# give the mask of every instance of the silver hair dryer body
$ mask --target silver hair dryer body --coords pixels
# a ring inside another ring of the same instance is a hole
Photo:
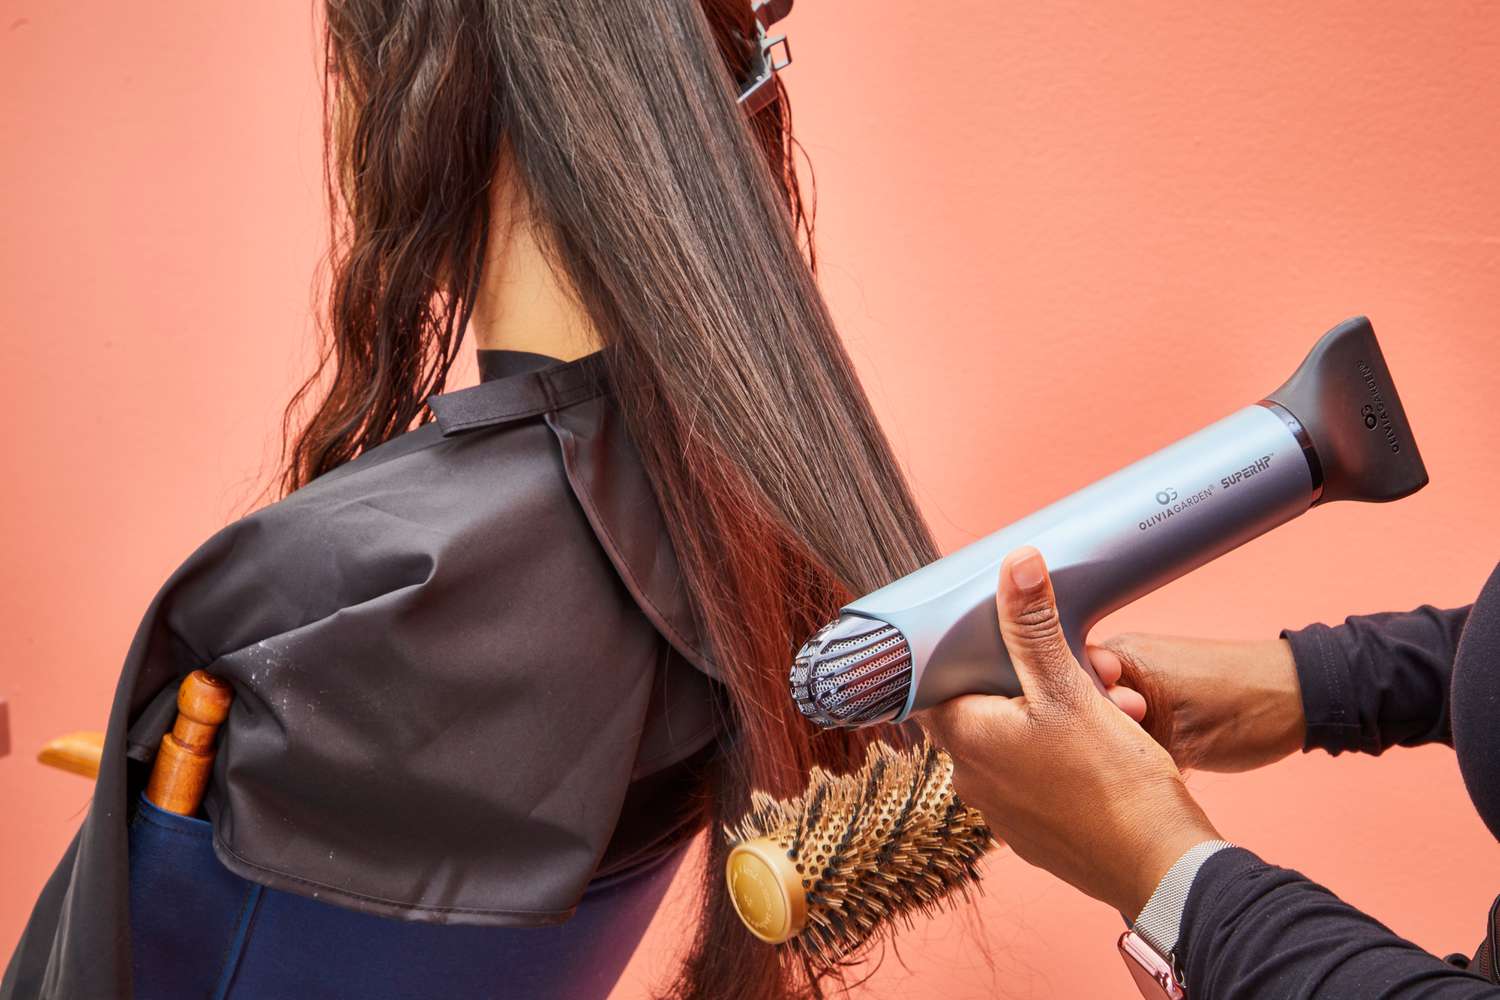
[[[994,603],[999,566],[1007,554],[1024,544],[1039,548],[1050,568],[1065,632],[1081,663],[1087,633],[1103,616],[1319,504],[1333,500],[1390,501],[1424,487],[1428,477],[1369,320],[1360,317],[1326,333],[1289,381],[1264,399],[1100,481],[843,607],[840,617],[810,638],[795,658],[790,679],[793,698],[804,715],[822,727],[853,727],[905,719],[910,713],[964,693],[1020,694],[1020,688],[1000,637]]]

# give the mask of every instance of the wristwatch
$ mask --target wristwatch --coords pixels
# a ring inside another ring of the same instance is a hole
[[[1121,936],[1118,945],[1125,964],[1142,996],[1148,1000],[1185,1000],[1184,976],[1176,952],[1183,912],[1194,880],[1203,863],[1214,854],[1233,845],[1221,840],[1200,842],[1183,854],[1160,881],[1130,929]]]

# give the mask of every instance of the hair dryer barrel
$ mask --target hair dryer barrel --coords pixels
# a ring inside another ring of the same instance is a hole
[[[912,712],[964,693],[1020,694],[1020,686],[1006,656],[993,607],[999,566],[1007,554],[1025,544],[1040,549],[1051,570],[1065,634],[1083,664],[1083,641],[1098,619],[1324,501],[1336,500],[1389,501],[1425,486],[1428,477],[1371,325],[1361,316],[1327,332],[1289,380],[1265,399],[1011,525],[847,605],[838,618],[809,639],[795,658],[790,677],[793,698],[804,715],[823,727],[853,727],[903,719]]]

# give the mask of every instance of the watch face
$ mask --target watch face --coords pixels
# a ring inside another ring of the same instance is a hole
[[[1186,994],[1176,980],[1170,962],[1155,951],[1132,931],[1128,931],[1119,939],[1119,949],[1126,966],[1142,996],[1148,1000],[1185,1000]]]

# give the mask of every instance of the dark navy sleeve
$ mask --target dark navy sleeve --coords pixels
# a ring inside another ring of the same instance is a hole
[[[1187,993],[1194,1000],[1411,1000],[1493,1000],[1500,997],[1500,988],[1446,963],[1409,942],[1298,873],[1267,864],[1246,849],[1234,848],[1218,852],[1206,861],[1194,880],[1184,912],[1177,953],[1185,972]]]
[[[1413,611],[1350,617],[1340,626],[1315,625],[1281,633],[1293,647],[1307,725],[1304,750],[1321,749],[1333,754],[1350,751],[1378,754],[1394,745],[1413,746],[1434,742],[1452,744],[1449,691],[1460,634],[1469,615],[1469,607],[1446,611],[1425,605]]]

